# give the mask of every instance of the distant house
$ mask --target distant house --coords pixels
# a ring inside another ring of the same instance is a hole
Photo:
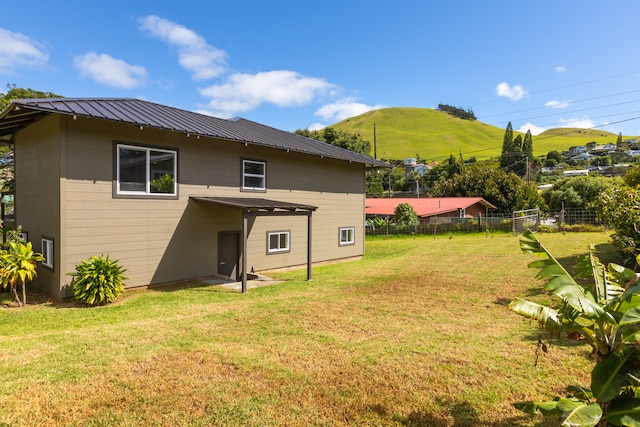
[[[365,212],[367,217],[390,217],[394,215],[396,207],[400,204],[407,203],[412,206],[423,224],[434,222],[449,222],[454,218],[482,218],[488,216],[489,209],[497,209],[492,204],[480,197],[447,197],[443,198],[366,198]]]
[[[217,275],[241,281],[245,291],[248,272],[306,266],[310,278],[312,263],[358,259],[364,254],[365,167],[387,167],[383,162],[331,145],[242,119],[225,120],[136,99],[58,99],[16,100],[0,114],[0,140],[15,146],[15,219],[35,249],[45,255],[36,281],[56,297],[70,297],[69,276],[77,263],[94,255],[107,254],[127,268],[128,287],[138,287]]]
[[[588,176],[589,174],[589,170],[587,169],[582,169],[580,170],[569,170],[563,171],[563,175],[566,176]]]

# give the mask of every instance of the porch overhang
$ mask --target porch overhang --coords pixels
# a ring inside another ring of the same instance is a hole
[[[242,293],[247,293],[247,262],[248,220],[250,217],[265,216],[282,216],[303,215],[307,215],[307,280],[311,281],[312,277],[312,214],[317,208],[316,206],[287,202],[278,201],[261,198],[237,197],[216,197],[191,195],[190,199],[198,203],[206,203],[241,210],[243,219],[242,224]]]
[[[193,195],[189,198],[195,201],[219,205],[244,210],[248,212],[269,212],[287,214],[287,213],[308,212],[312,212],[316,210],[316,206],[307,205],[295,203],[278,201],[261,198],[237,197],[221,197],[199,196]]]

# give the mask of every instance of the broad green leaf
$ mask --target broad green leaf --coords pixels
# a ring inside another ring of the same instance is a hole
[[[548,258],[547,263],[531,263],[535,266],[546,265],[538,275],[542,278],[550,278],[549,282],[545,285],[545,289],[562,299],[574,309],[582,313],[586,317],[592,319],[602,319],[608,322],[616,321],[612,316],[605,312],[584,290],[562,266],[546,249],[537,239],[529,229],[520,238],[521,249],[525,252],[531,252],[544,255]]]
[[[592,382],[591,387],[594,396],[598,402],[608,402],[617,397],[620,393],[620,389],[624,386],[628,384],[627,373],[633,373],[637,371],[637,358],[638,352],[632,348],[626,351],[616,352],[612,353],[596,365],[592,371]]]
[[[619,322],[620,325],[624,325],[636,323],[640,322],[640,307],[635,307],[627,310],[623,315]]]
[[[513,405],[515,408],[528,414],[535,415],[539,412],[541,414],[545,416],[552,416],[557,415],[557,401],[547,401],[541,402],[533,401],[529,401],[514,403]]]
[[[590,400],[593,396],[591,390],[581,386],[573,385],[571,385],[567,387],[567,391],[572,395],[575,397],[584,401],[586,401]]]
[[[606,417],[609,422],[615,425],[629,426],[634,427],[640,427],[640,398],[622,397],[611,402],[607,409]]]
[[[596,403],[587,404],[577,399],[565,398],[558,399],[557,410],[562,422],[561,426],[584,427],[593,427],[598,423],[602,416],[602,410],[598,404]]]
[[[516,313],[525,317],[537,320],[539,323],[549,327],[554,326],[560,326],[560,323],[557,310],[532,302],[520,298],[516,298],[509,304],[508,309]]]

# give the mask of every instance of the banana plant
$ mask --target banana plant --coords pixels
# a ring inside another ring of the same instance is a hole
[[[589,388],[572,385],[567,388],[567,395],[550,401],[530,401],[515,403],[515,407],[527,413],[558,417],[562,426],[640,426],[640,281],[634,271],[616,264],[604,265],[594,253],[594,247],[590,248],[587,262],[593,281],[588,285],[580,285],[540,242],[530,230],[520,237],[520,246],[523,252],[536,254],[544,258],[530,263],[528,267],[540,269],[536,277],[545,281],[544,290],[559,300],[557,306],[551,307],[518,298],[510,302],[509,309],[522,316],[536,320],[543,329],[554,333],[566,332],[568,338],[583,340],[592,347],[596,362],[591,374],[591,384]]]

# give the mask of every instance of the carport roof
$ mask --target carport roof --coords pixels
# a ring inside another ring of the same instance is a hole
[[[61,114],[79,118],[99,119],[134,125],[140,129],[152,128],[178,132],[194,138],[207,137],[295,152],[336,159],[377,167],[390,167],[390,165],[377,159],[290,132],[280,130],[245,119],[223,119],[139,99],[123,98],[44,98],[12,100],[9,107],[0,112],[0,140],[9,141],[11,135],[49,114]]]
[[[309,205],[271,200],[262,198],[221,197],[197,196],[191,195],[190,199],[199,202],[209,203],[218,205],[250,211],[267,212],[292,212],[303,211],[308,212],[315,211],[318,207]]]

